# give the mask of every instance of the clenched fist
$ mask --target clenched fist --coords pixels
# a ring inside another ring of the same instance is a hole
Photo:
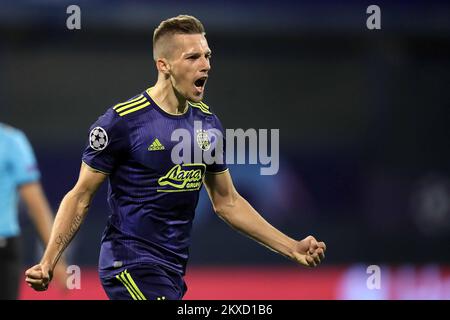
[[[50,270],[50,266],[46,264],[38,264],[28,269],[25,273],[26,277],[26,281],[30,287],[37,291],[44,291],[48,289],[49,284],[52,279],[52,270]]]
[[[314,267],[318,266],[325,257],[326,246],[324,242],[318,242],[313,236],[309,236],[304,239],[297,242],[293,254],[295,262],[296,261],[302,265],[309,267]]]

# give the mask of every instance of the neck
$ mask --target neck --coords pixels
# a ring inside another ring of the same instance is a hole
[[[159,75],[157,83],[155,85],[149,93],[151,97],[158,105],[161,108],[166,112],[170,114],[182,114],[186,111],[187,105],[187,100],[183,97],[177,93],[170,80],[171,79],[164,79],[164,75]]]

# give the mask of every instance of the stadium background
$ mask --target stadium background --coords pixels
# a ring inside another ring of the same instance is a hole
[[[189,299],[390,299],[421,298],[450,299],[450,150],[449,146],[450,94],[450,5],[442,1],[418,1],[376,2],[381,8],[382,30],[371,31],[366,28],[368,2],[258,1],[32,1],[0,1],[0,120],[23,129],[34,146],[42,174],[43,185],[54,209],[76,180],[89,125],[112,104],[125,100],[149,86],[156,80],[151,51],[152,30],[163,19],[183,13],[195,15],[204,23],[213,53],[211,76],[207,86],[205,101],[220,118],[226,128],[280,128],[280,170],[276,176],[259,176],[259,165],[231,165],[231,171],[238,189],[270,222],[292,237],[300,239],[311,233],[328,243],[327,257],[322,266],[313,270],[302,269],[232,230],[213,214],[204,191],[197,211],[187,277]],[[105,185],[97,195],[86,220],[68,252],[69,263],[81,266],[82,288],[64,294],[53,288],[46,294],[36,294],[26,287],[22,287],[22,299],[104,299],[95,273],[101,235],[108,214]],[[33,227],[22,212],[25,257],[24,268],[36,262],[41,253]],[[66,28],[66,7],[77,3],[81,8],[81,30],[71,31]],[[366,286],[368,265],[380,265],[382,273],[381,290],[369,290]]]

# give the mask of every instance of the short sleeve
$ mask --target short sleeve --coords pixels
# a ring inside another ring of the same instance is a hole
[[[211,164],[207,164],[206,171],[210,173],[221,173],[229,169],[228,168],[226,162],[226,139],[223,127],[219,119],[216,115],[213,115],[215,124],[215,130],[218,134],[213,134],[214,139],[218,139],[214,142],[214,152],[213,156],[215,161]]]
[[[19,185],[38,181],[40,177],[40,172],[39,172],[35,156],[32,148],[25,134],[20,131],[16,131],[12,137],[12,140],[10,144],[10,151],[11,166],[14,180],[18,186]]]
[[[96,122],[89,128],[88,140],[82,157],[82,161],[91,167],[95,169],[108,174],[112,172],[126,153],[128,152],[128,136],[125,129],[125,125],[122,119],[120,119],[114,110],[109,109],[105,114],[98,118]]]

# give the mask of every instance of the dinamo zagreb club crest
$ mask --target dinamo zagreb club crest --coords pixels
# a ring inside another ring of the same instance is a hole
[[[95,127],[95,128],[91,130],[89,139],[90,147],[95,150],[98,151],[104,150],[108,143],[108,137],[106,131],[101,127]]]
[[[208,134],[206,130],[197,130],[197,136],[196,140],[200,148],[204,151],[205,151],[209,150],[211,145],[210,140]]]

